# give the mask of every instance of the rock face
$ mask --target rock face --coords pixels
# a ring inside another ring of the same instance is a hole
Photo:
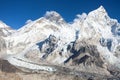
[[[82,63],[85,65],[83,66],[95,65],[101,67],[103,67],[104,62],[100,54],[97,49],[97,46],[93,45],[90,45],[83,41],[77,41],[77,43],[76,41],[74,45],[73,43],[72,49],[71,47],[70,51],[73,55],[68,58],[69,59],[65,61],[66,63],[69,62],[69,61],[71,58],[74,65],[78,64],[78,65]]]
[[[88,76],[93,74],[98,76],[99,75],[104,75],[105,80],[106,79],[111,76],[114,77],[114,70],[118,72],[119,74],[120,66],[120,49],[119,51],[120,45],[120,24],[115,19],[111,19],[108,15],[105,9],[102,6],[97,9],[88,13],[89,14],[83,13],[82,15],[78,15],[77,14],[78,18],[74,19],[73,23],[67,23],[57,12],[53,11],[46,12],[45,16],[41,18],[31,22],[27,24],[21,28],[17,30],[13,30],[5,24],[2,22],[0,22],[0,58],[3,59],[7,60],[10,64],[20,69],[25,72],[36,73],[47,71],[47,75],[50,72],[54,73],[54,72],[58,74],[59,71],[61,75],[65,74],[68,75],[72,75],[87,79],[88,80],[95,80]],[[79,76],[85,74],[83,75],[87,74],[86,78],[84,77]],[[119,75],[115,76],[119,78]],[[86,73],[80,73],[82,72],[80,71],[84,72]],[[66,72],[63,71],[65,70]]]
[[[118,45],[117,47],[116,45],[115,52],[115,56],[119,58],[120,57],[119,52],[120,54],[120,45]]]
[[[0,43],[1,41],[0,47],[0,51],[5,50],[6,49],[6,45],[4,40],[1,36],[0,38]]]
[[[52,52],[56,49],[58,45],[57,44],[58,41],[55,36],[51,35],[50,35],[48,39],[46,41],[42,46],[40,45],[39,46],[41,51],[44,53],[50,54]],[[42,43],[38,43],[40,44]]]

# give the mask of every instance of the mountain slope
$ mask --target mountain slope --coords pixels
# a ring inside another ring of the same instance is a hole
[[[4,23],[5,22],[0,21],[0,58],[5,55],[6,55],[7,46],[7,42],[5,38],[11,35],[17,31],[15,30],[14,30]]]

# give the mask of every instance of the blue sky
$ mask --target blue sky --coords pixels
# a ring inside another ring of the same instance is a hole
[[[103,5],[105,9],[106,9],[108,13],[111,18],[116,18],[119,22],[120,20],[120,0],[0,0],[0,20],[1,20],[7,24],[8,25],[15,29],[17,29],[23,26],[28,19],[35,20],[41,17],[45,14],[46,11],[52,11],[52,10],[56,11],[61,14],[64,19],[68,22],[71,22],[76,16],[76,14],[80,14],[84,12],[87,13],[93,10],[98,8],[101,5]]]

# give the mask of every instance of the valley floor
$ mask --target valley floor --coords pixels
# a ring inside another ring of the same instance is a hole
[[[4,60],[0,60],[0,80],[114,80],[112,79],[117,80],[119,80],[119,78],[114,78],[109,76],[105,76],[97,74],[88,73],[71,70],[67,68],[62,67],[58,67],[58,69],[61,69],[56,72],[51,72],[53,73],[41,71],[40,73],[27,73],[23,72],[10,64],[6,61]]]

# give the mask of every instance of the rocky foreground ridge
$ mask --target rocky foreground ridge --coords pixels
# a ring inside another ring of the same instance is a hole
[[[111,19],[108,15],[106,11],[103,7],[104,6],[100,6],[99,8],[89,13],[88,14],[84,13],[81,15],[77,15],[77,18],[74,19],[72,23],[67,23],[61,16],[61,15],[54,11],[49,11],[42,17],[34,21],[31,21],[21,28],[17,30],[12,29],[4,23],[0,21],[0,70],[1,68],[0,75],[1,73],[0,79],[7,80],[8,78],[12,80],[49,80],[47,79],[54,80],[114,80],[119,80],[120,78],[120,44],[119,46],[120,40],[120,25],[116,19]],[[6,74],[8,76],[3,76]]]

